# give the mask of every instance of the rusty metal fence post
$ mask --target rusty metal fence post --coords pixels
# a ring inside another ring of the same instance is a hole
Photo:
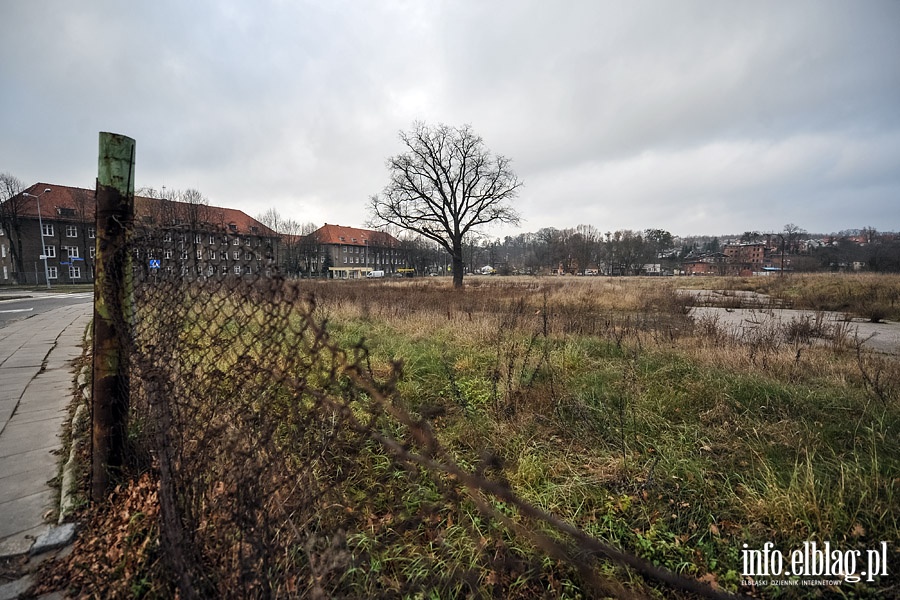
[[[104,500],[110,486],[111,474],[120,470],[124,460],[129,402],[128,356],[125,344],[133,310],[133,297],[130,240],[133,229],[134,205],[134,171],[135,141],[125,136],[103,132],[99,136],[99,157],[96,190],[96,250],[94,296],[92,424],[92,501],[97,502]]]

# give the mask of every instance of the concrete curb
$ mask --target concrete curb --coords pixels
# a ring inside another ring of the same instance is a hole
[[[78,404],[70,424],[71,430],[71,439],[68,458],[62,467],[61,472],[60,501],[58,523],[62,524],[78,505],[77,490],[79,471],[81,466],[78,459],[80,451],[88,441],[90,433],[89,406],[91,396],[90,373],[91,369],[90,365],[84,365],[76,378],[76,384],[79,393],[75,393]]]

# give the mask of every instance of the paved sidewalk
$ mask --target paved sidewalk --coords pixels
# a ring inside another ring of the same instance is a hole
[[[57,492],[47,484],[57,476],[60,457],[53,453],[61,449],[60,433],[67,416],[66,410],[72,400],[73,372],[71,361],[81,355],[84,333],[92,315],[92,304],[88,302],[55,309],[0,328],[0,558],[29,552],[36,537],[51,529],[45,518],[49,510],[55,512]]]

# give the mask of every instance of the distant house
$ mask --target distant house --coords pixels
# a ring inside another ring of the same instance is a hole
[[[238,276],[265,274],[276,262],[279,238],[273,231],[239,210],[200,204],[191,204],[160,199],[135,197],[135,264],[137,272],[147,275]],[[37,183],[7,201],[0,212],[0,284],[93,283],[96,239],[95,219],[96,207],[95,190],[41,183]]]
[[[384,232],[330,224],[326,224],[308,236],[315,247],[319,248],[320,256],[316,258],[318,270],[327,272],[330,278],[351,279],[362,278],[370,271],[382,271],[387,275],[395,274],[406,266],[400,251],[400,242],[392,236]]]

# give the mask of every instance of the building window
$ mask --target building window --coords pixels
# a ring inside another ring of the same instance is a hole
[[[209,243],[210,245],[214,245],[216,243],[216,239],[214,235],[210,235],[209,238]]]
[[[197,244],[200,244],[201,242],[201,235],[199,234],[195,234],[194,242]]]
[[[67,225],[66,228],[66,237],[75,238],[77,238],[77,227],[73,225]]]
[[[203,257],[203,253],[202,249],[197,249],[196,255],[198,260],[201,260]]]
[[[240,245],[240,238],[235,237],[232,241],[232,244],[236,246],[239,245]]]
[[[63,248],[67,253],[69,259],[74,258],[78,258],[80,255],[79,247],[75,246],[67,246]]]
[[[52,224],[43,224],[42,228],[42,232],[43,236],[53,236],[54,234],[54,229]]]
[[[215,266],[213,265],[209,265],[207,269],[207,272],[208,276],[212,276],[215,275]]]
[[[188,258],[188,252],[186,251],[182,251],[181,254],[181,259],[183,260],[187,260]]]
[[[94,227],[89,227],[87,230],[87,234],[89,239],[94,239],[96,236],[96,228]]]
[[[234,265],[234,272],[236,275],[240,275],[242,270],[240,265]]]
[[[6,258],[6,245],[4,244],[0,244],[0,258]]]
[[[164,251],[164,258],[167,259],[172,259],[173,253],[171,249],[167,249],[165,250]]]
[[[96,250],[95,245],[94,247],[93,245],[89,247],[89,256],[92,260],[93,259],[95,258]]]
[[[239,260],[240,258],[241,253],[239,250],[233,252],[233,256],[234,260]]]
[[[244,254],[244,259],[248,261],[253,259],[252,255],[248,252]]]
[[[55,246],[45,246],[45,256],[48,258],[55,258],[56,256],[56,250]]]
[[[80,267],[73,266],[69,266],[69,275],[70,279],[80,279],[81,277],[81,271]]]
[[[47,267],[47,277],[50,279],[57,279],[58,275],[58,268],[54,266],[49,266],[51,267]]]

